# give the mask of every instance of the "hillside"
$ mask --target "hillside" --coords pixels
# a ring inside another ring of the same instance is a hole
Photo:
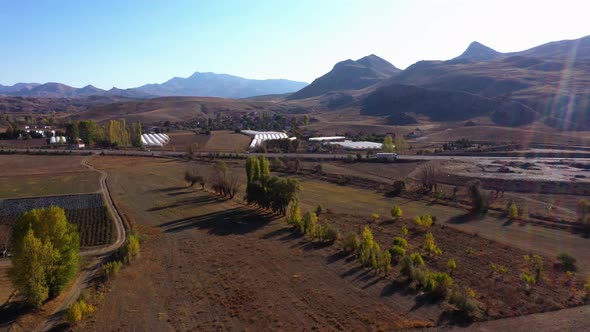
[[[280,103],[248,100],[242,99],[229,99],[206,97],[161,97],[147,100],[138,100],[122,102],[118,102],[95,107],[85,112],[79,113],[72,118],[77,119],[91,119],[102,122],[114,119],[124,118],[128,121],[141,121],[147,124],[168,121],[172,122],[187,121],[206,116],[212,117],[217,113],[222,112],[227,114],[230,113],[237,115],[254,112],[295,111],[297,106],[286,103]]]
[[[587,74],[590,70],[590,36],[577,40],[548,43],[522,52],[504,53],[494,53],[494,59],[487,61],[477,61],[472,59],[490,57],[491,53],[478,46],[471,46],[460,57],[449,61],[421,61],[411,66],[388,81],[391,84],[413,85],[430,89],[465,92],[489,98],[518,101],[546,116],[550,125],[565,129],[590,129],[590,122],[585,116],[590,110],[590,78]]]
[[[512,101],[487,98],[463,92],[435,90],[411,86],[393,84],[376,90],[367,96],[362,103],[361,115],[388,116],[388,124],[403,125],[417,122],[415,116],[419,115],[426,116],[431,120],[440,122],[451,121],[462,121],[481,116],[490,116],[494,122],[502,125],[515,126],[531,123],[535,118],[535,113],[523,104]]]
[[[342,90],[359,90],[383,81],[395,75],[401,71],[390,63],[383,59],[375,55],[370,55],[357,60],[347,60],[337,63],[331,71],[313,81],[310,85],[289,96],[287,100],[293,100],[302,99],[319,96],[326,93]]]
[[[23,97],[0,96],[0,113],[18,113],[27,114],[56,112],[57,113],[67,113],[84,111],[96,106],[114,103],[118,101],[128,101],[128,98],[112,96],[93,96],[81,98],[45,98]]]

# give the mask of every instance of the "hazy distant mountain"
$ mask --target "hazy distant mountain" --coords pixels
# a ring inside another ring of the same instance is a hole
[[[318,96],[330,92],[341,90],[353,90],[362,89],[387,79],[402,71],[385,60],[373,54],[355,61],[350,59],[337,63],[330,72],[314,80],[311,84],[288,97],[291,100],[308,98]]]
[[[76,88],[60,83],[31,84],[19,83],[12,86],[0,86],[0,95],[47,98],[78,98],[90,96],[121,96],[131,98],[147,98],[161,96],[198,96],[232,98],[243,98],[264,95],[291,93],[305,87],[308,83],[279,79],[259,80],[247,79],[226,74],[204,73],[197,72],[187,78],[176,77],[162,84],[149,84],[137,88],[123,89],[113,88],[107,91],[90,85],[80,88]]]
[[[164,83],[160,84],[148,84],[137,88],[134,90],[157,96],[201,96],[231,98],[243,98],[263,95],[282,94],[296,91],[307,85],[307,83],[280,79],[257,80],[244,78],[225,74],[205,73],[196,72],[188,78],[175,77]]]

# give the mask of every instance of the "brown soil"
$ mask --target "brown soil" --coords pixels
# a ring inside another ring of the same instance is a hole
[[[541,280],[529,291],[525,290],[520,279],[521,273],[526,269],[533,270],[523,257],[528,254],[536,254],[502,244],[443,226],[435,226],[430,229],[443,253],[439,256],[426,254],[422,248],[425,232],[415,228],[409,220],[393,222],[392,220],[371,225],[376,240],[385,248],[389,247],[394,236],[400,236],[401,225],[405,223],[409,230],[408,239],[408,253],[420,252],[425,259],[427,268],[436,271],[448,271],[447,263],[452,257],[456,260],[458,268],[452,275],[455,284],[461,287],[468,287],[474,290],[477,295],[476,299],[483,311],[482,319],[493,319],[524,315],[539,312],[551,311],[584,303],[582,290],[583,276],[576,277],[573,281],[569,281],[564,272],[553,258],[543,257],[544,265]],[[367,223],[367,217],[329,213],[321,216],[321,220],[338,228],[343,234],[356,233]],[[492,273],[489,263],[504,266],[509,270],[506,274]],[[394,276],[399,274],[398,269],[394,268]],[[440,323],[445,323],[442,315]]]

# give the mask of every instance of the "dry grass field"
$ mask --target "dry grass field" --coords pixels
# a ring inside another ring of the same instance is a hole
[[[84,167],[80,162],[86,157],[80,156],[53,156],[21,155],[0,155],[0,183],[0,199],[7,198],[27,197],[57,195],[77,193],[91,193],[99,190],[99,174]]]
[[[291,330],[295,328],[328,330],[389,329],[446,323],[445,306],[427,302],[403,286],[361,268],[355,260],[342,255],[335,246],[321,246],[297,235],[274,216],[251,209],[235,201],[226,201],[194,188],[187,188],[182,176],[186,163],[168,160],[112,157],[101,157],[92,161],[95,166],[108,171],[114,197],[126,216],[135,223],[143,239],[143,257],[109,285],[111,290],[93,319],[83,324],[82,330],[125,329],[192,330],[275,329]],[[501,216],[491,215],[482,219],[470,217],[463,209],[400,198],[387,198],[373,191],[333,184],[299,176],[302,186],[302,209],[310,210],[321,204],[331,212],[322,215],[323,220],[338,227],[342,232],[351,232],[370,222],[372,213],[380,213],[382,222],[373,225],[377,241],[386,247],[392,237],[399,234],[399,223],[391,223],[387,215],[392,204],[401,205],[410,231],[410,249],[419,250],[423,233],[413,228],[410,221],[414,215],[429,213],[437,217],[437,225],[432,229],[443,252],[443,256],[426,259],[430,267],[444,271],[448,258],[455,258],[461,267],[455,276],[457,284],[472,288],[485,309],[484,318],[489,319],[557,309],[581,303],[580,293],[570,293],[570,287],[580,288],[580,277],[589,272],[590,263],[585,255],[588,240],[578,235],[552,229],[506,222]],[[527,252],[544,256],[545,268],[543,280],[529,294],[519,289],[519,274],[526,264],[522,258]],[[580,273],[569,287],[564,273],[554,269],[555,256],[561,249],[577,256]],[[505,265],[510,270],[505,276],[490,276],[489,263]],[[229,162],[232,170],[244,173],[240,162]],[[202,164],[203,175],[210,165]]]

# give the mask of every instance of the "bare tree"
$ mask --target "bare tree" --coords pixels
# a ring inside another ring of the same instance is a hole
[[[424,190],[431,191],[437,191],[437,184],[441,174],[440,168],[438,164],[432,162],[428,162],[420,167],[418,171],[417,177],[420,182]]]
[[[196,164],[192,163],[190,163],[190,165],[189,163],[185,172],[185,179],[188,183],[189,181],[191,188],[196,183],[200,183],[204,190],[204,186],[205,182],[203,176],[199,174],[199,170]]]

